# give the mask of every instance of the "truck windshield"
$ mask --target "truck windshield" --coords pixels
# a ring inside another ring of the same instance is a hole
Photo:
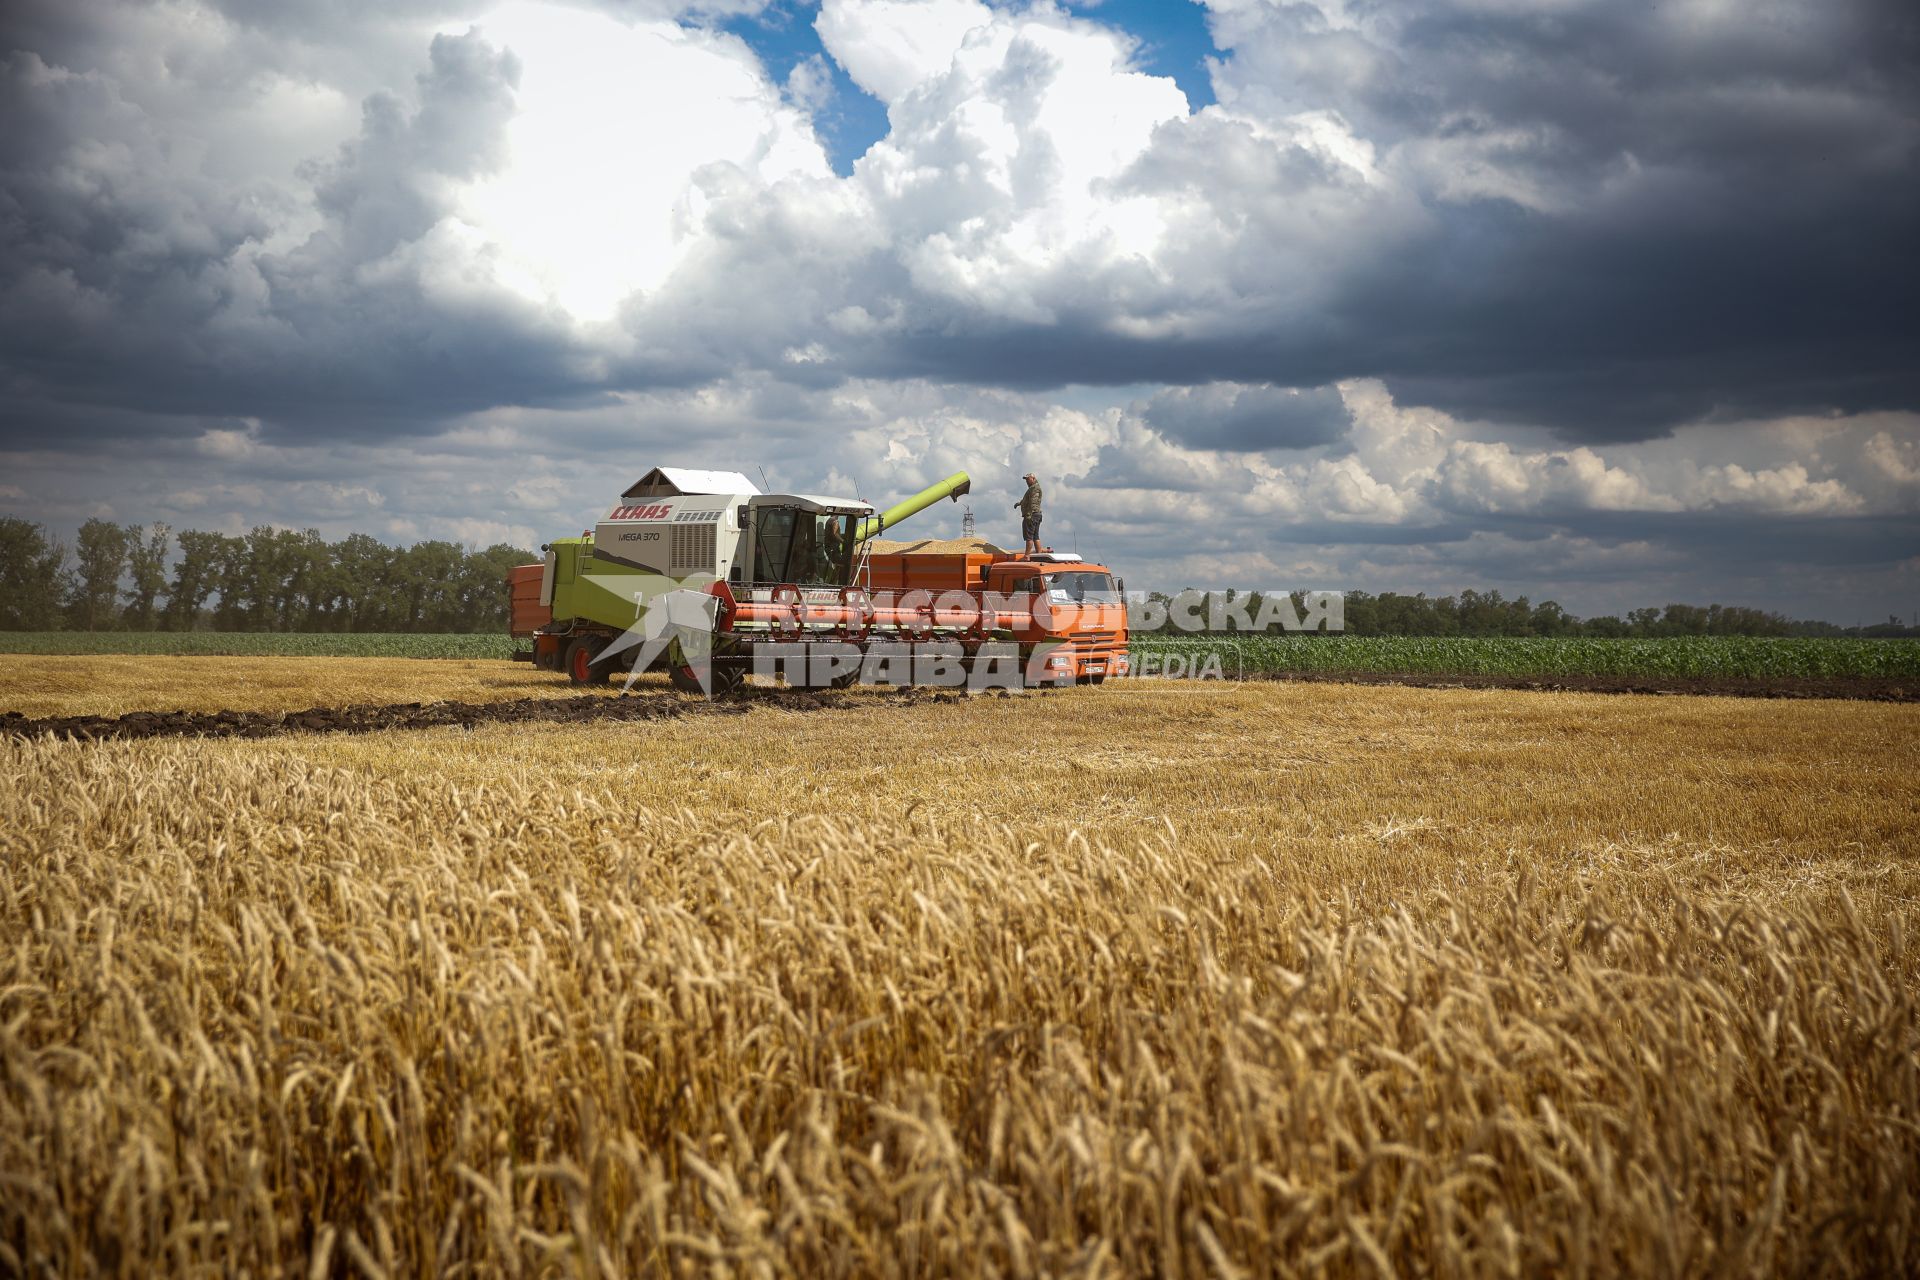
[[[851,576],[854,518],[851,514],[813,513],[793,508],[767,508],[758,510],[754,555],[754,582],[775,583],[848,585]]]
[[[1119,603],[1121,598],[1113,578],[1108,572],[1083,570],[1055,572],[1046,575],[1049,596],[1052,601],[1096,604]]]

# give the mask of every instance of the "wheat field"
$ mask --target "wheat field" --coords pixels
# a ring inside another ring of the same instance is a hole
[[[1920,1266],[1920,1049],[1911,927],[1920,916],[1920,715],[1904,705],[1144,682],[1025,698],[565,727],[93,744],[0,738],[0,1272],[34,1275],[1508,1275],[1889,1274]]]
[[[213,711],[225,709],[286,712],[313,707],[458,699],[475,703],[574,692],[563,678],[503,659],[446,659],[317,657],[101,656],[0,654],[0,709],[34,717],[90,715],[115,716],[137,711]],[[665,687],[663,678],[648,676],[649,687]]]

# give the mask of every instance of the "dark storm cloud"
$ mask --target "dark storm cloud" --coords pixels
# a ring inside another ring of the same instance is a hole
[[[1871,99],[1920,95],[1907,78],[1920,45],[1920,26],[1903,0],[1858,0],[1813,4],[1798,0],[1755,0],[1747,4],[1599,3],[1494,6],[1463,0],[1381,0],[1351,7],[1352,21],[1337,23],[1310,2],[1262,6],[1249,24],[1231,13],[1215,16],[1215,31],[1234,44],[1226,100],[1274,113],[1334,108],[1381,141],[1516,122],[1544,124],[1576,143],[1565,163],[1607,163],[1624,151],[1642,152],[1650,162],[1673,156],[1708,157],[1717,165],[1767,159],[1800,148],[1809,158],[1839,142],[1870,148]],[[1819,103],[1786,109],[1795,94],[1808,94]]]
[[[1247,452],[1277,449],[1300,449],[1336,443],[1347,431],[1352,417],[1337,389],[1330,387],[1305,389],[1217,384],[1190,388],[1171,388],[1152,397],[1139,408],[1145,421],[1163,435],[1189,447]]]
[[[1632,439],[1705,415],[1915,406],[1920,400],[1920,312],[1909,303],[1920,286],[1920,20],[1911,4],[1772,2],[1722,6],[1593,3],[1536,7],[1391,1],[1362,8],[1357,28],[1340,28],[1307,4],[1272,7],[1248,28],[1217,17],[1217,31],[1239,43],[1221,73],[1223,103],[1270,116],[1331,108],[1426,179],[1438,226],[1355,279],[1334,302],[1336,320],[1373,346],[1356,357],[1405,397],[1469,416],[1548,423],[1577,438]],[[1502,186],[1540,197],[1532,209],[1498,196]],[[1466,171],[1470,193],[1448,190]]]
[[[540,473],[517,520],[567,530],[610,458],[768,467],[805,489],[860,471],[902,492],[956,467],[1048,470],[1061,526],[1098,527],[1138,574],[1187,553],[1430,568],[1453,588],[1509,580],[1615,581],[1644,563],[1781,567],[1783,599],[1858,565],[1892,565],[1920,543],[1913,507],[1911,420],[1739,452],[1765,430],[1673,429],[1696,421],[1920,406],[1920,61],[1907,8],[1875,3],[1365,3],[1348,30],[1301,3],[1217,15],[1219,111],[1149,115],[1138,145],[1103,169],[1104,122],[1140,118],[1142,87],[1040,37],[1009,39],[998,65],[956,70],[888,105],[891,134],[850,176],[765,177],[737,152],[656,184],[680,217],[676,264],[598,329],[502,286],[495,266],[540,243],[487,244],[465,185],[494,172],[535,65],[466,26],[480,4],[215,2],[230,24],[143,4],[8,6],[0,61],[0,446],[71,451],[73,505],[97,499],[81,450],[108,458],[129,519],[144,485],[244,526],[256,513],[219,486],[312,483],[314,519],[377,488],[397,512],[492,517],[505,474]],[[661,131],[697,128],[701,86],[689,84],[686,120],[609,121],[601,161],[645,168]],[[1449,422],[1434,445],[1413,406],[1557,433]],[[1035,105],[1063,91],[1079,124],[1048,132]],[[1506,455],[1446,455],[1487,435],[1516,446]],[[1882,429],[1898,437],[1879,471],[1861,443]],[[999,5],[996,26],[1065,20]],[[488,408],[465,442],[433,433]],[[1603,461],[1562,450],[1566,440],[1613,444]],[[1786,509],[1884,513],[1766,518],[1767,503]],[[1676,509],[1628,515],[1592,507],[1643,501]]]
[[[1552,222],[1513,208],[1449,210],[1441,233],[1417,258],[1400,254],[1356,280],[1331,319],[1336,328],[1371,335],[1371,367],[1404,402],[1432,405],[1464,418],[1553,426],[1564,438],[1589,442],[1645,440],[1688,422],[1839,410],[1853,412],[1920,407],[1920,315],[1909,301],[1920,289],[1920,186],[1910,177],[1861,183],[1819,208],[1798,193],[1710,192],[1704,208],[1683,193],[1669,202],[1654,199],[1613,223],[1572,214]]]
[[[317,206],[329,223],[328,232],[311,240],[302,252],[334,255],[342,265],[375,260],[429,231],[443,210],[430,184],[445,178],[472,178],[493,169],[503,156],[501,132],[512,115],[520,65],[510,52],[498,52],[473,33],[463,37],[436,36],[430,45],[430,68],[418,78],[419,107],[411,109],[393,93],[381,92],[365,101],[361,133],[324,172],[317,186]]]
[[[15,49],[0,60],[0,107],[9,122],[0,147],[0,366],[11,394],[64,396],[83,401],[112,398],[114,384],[143,390],[199,363],[200,337],[223,303],[225,263],[240,245],[269,231],[271,192],[223,191],[211,182],[170,172],[166,133],[120,96],[111,80],[50,65],[34,52]]]
[[[265,247],[277,230],[302,215],[295,194],[267,180],[222,183],[179,159],[212,140],[174,137],[171,125],[124,97],[112,75],[50,64],[35,51],[14,49],[0,61],[0,105],[11,124],[0,139],[0,373],[15,405],[0,418],[7,440],[33,444],[34,401],[60,401],[163,414],[262,417],[274,428],[321,424],[331,436],[416,430],[446,416],[501,403],[581,403],[603,393],[572,375],[563,325],[516,298],[479,290],[454,307],[428,300],[420,276],[435,265],[430,243],[378,273],[365,268],[425,235],[442,213],[444,183],[481,173],[498,160],[499,132],[513,110],[514,59],[471,34],[433,38],[410,102],[385,92],[366,99],[361,130],[334,158],[310,166],[320,227],[300,243],[276,252]]]
[[[1029,273],[1040,321],[998,298],[929,290],[916,257],[944,235],[940,205],[874,192],[877,225],[849,246],[794,212],[811,194],[718,193],[735,208],[677,277],[627,314],[633,346],[617,355],[585,349],[562,317],[494,287],[438,298],[422,281],[449,247],[432,241],[452,183],[489,170],[514,107],[515,58],[474,35],[439,37],[413,55],[410,89],[367,94],[359,136],[307,169],[313,187],[217,179],[180,159],[175,122],[136,104],[103,66],[132,10],[83,21],[69,5],[10,9],[0,83],[10,125],[0,146],[0,374],[16,395],[371,432],[421,429],[490,404],[590,404],[610,389],[694,383],[751,368],[817,387],[849,375],[914,376],[1012,386],[1230,381],[1300,386],[1377,375],[1403,399],[1466,417],[1549,425],[1573,440],[1641,440],[1701,418],[1920,406],[1920,109],[1920,45],[1910,5],[1800,2],[1712,8],[1591,3],[1537,10],[1447,3],[1372,4],[1345,30],[1303,3],[1215,17],[1217,37],[1234,45],[1215,74],[1226,115],[1175,120],[1112,193],[1201,202],[1211,220],[1205,235],[1180,225],[1158,261],[1065,259]],[[326,61],[312,49],[390,26],[388,5],[273,6],[226,0],[248,58],[275,42],[300,44],[288,65]],[[1275,131],[1300,112],[1336,111],[1377,155],[1375,181]],[[1016,41],[995,83],[1015,111],[1056,68],[1034,46]],[[926,171],[977,172],[962,140],[930,116],[917,155]],[[954,209],[995,196],[977,177],[938,189]],[[1253,439],[1225,426],[1175,434],[1195,445]],[[1013,169],[1030,183],[1054,162],[1038,143]],[[293,247],[264,247],[304,216],[320,226]],[[852,306],[887,323],[843,330],[826,321]],[[210,54],[195,71],[212,83],[244,74]],[[446,4],[403,8],[414,17],[454,14]]]
[[[0,397],[0,441],[23,450],[124,448],[131,442],[139,442],[144,452],[179,450],[209,430],[235,429],[245,425],[237,420],[200,415],[173,416],[140,409],[98,405],[12,394]]]
[[[1276,546],[1308,547],[1338,545],[1378,548],[1410,548],[1462,542],[1473,536],[1473,528],[1457,524],[1392,524],[1379,522],[1311,520],[1272,528],[1264,534]]]
[[[1201,117],[1169,125],[1116,190],[1172,199],[1200,194],[1230,238],[1196,236],[1165,254],[1167,285],[1065,263],[1043,293],[1057,314],[1050,324],[1023,323],[948,299],[898,306],[912,319],[882,345],[846,352],[859,372],[1047,383],[1240,380],[1303,384],[1378,375],[1402,398],[1471,418],[1549,425],[1571,440],[1635,441],[1702,419],[1920,407],[1920,131],[1920,68],[1911,7],[1807,3],[1695,10],[1682,21],[1655,7],[1592,3],[1532,13],[1425,4],[1367,6],[1362,30],[1336,30],[1308,4],[1258,9],[1261,26],[1219,29],[1239,43],[1219,74],[1227,107],[1282,124],[1300,112],[1337,110],[1373,150],[1382,175],[1374,187],[1324,153],[1239,121]],[[1111,323],[1116,315],[1158,322],[1152,339]]]
[[[1762,570],[1767,567],[1824,570],[1853,569],[1898,562],[1920,545],[1920,515],[1839,516],[1762,515],[1738,512],[1588,512],[1570,518],[1495,517],[1478,522],[1481,527],[1522,541],[1549,537],[1563,528],[1606,545],[1647,542],[1666,547],[1683,547],[1700,561],[1729,569]]]
[[[911,265],[931,242],[924,208],[879,193],[887,246],[760,294],[818,318],[849,302],[892,322],[874,333],[824,334],[807,378],[914,376],[1036,388],[1082,383],[1243,381],[1299,385],[1380,376],[1403,402],[1433,405],[1465,418],[1551,426],[1566,440],[1643,441],[1694,421],[1920,407],[1920,177],[1920,72],[1911,19],[1893,5],[1799,4],[1686,9],[1591,4],[1531,13],[1452,5],[1369,6],[1362,31],[1336,31],[1308,5],[1259,9],[1261,26],[1218,25],[1237,45],[1220,72],[1223,102],[1246,117],[1199,116],[1168,124],[1111,194],[1202,203],[1206,218],[1176,225],[1153,270],[1137,258],[1088,264],[1069,255],[1027,271],[1028,291],[1048,318],[1021,316],[997,297],[930,292]],[[776,203],[744,210],[726,273],[776,280],[819,247],[786,240],[792,224]],[[1373,153],[1374,177],[1285,132],[1295,112],[1338,110]],[[938,187],[956,222],[994,224],[1011,216],[977,177]],[[927,171],[981,169],[949,131],[929,133],[918,151],[897,126],[895,140]],[[1011,105],[1047,70],[1029,55],[1008,61]],[[721,307],[713,328],[744,338]],[[769,316],[767,335],[796,322]]]

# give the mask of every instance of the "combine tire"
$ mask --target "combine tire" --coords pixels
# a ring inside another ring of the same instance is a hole
[[[745,667],[736,661],[713,661],[709,669],[712,688],[709,695],[714,698],[729,697],[737,693],[744,684]],[[669,683],[676,691],[696,695],[710,692],[701,687],[698,675],[690,664],[676,660],[668,664]]]
[[[564,650],[563,667],[573,685],[605,684],[610,678],[611,672],[610,666],[595,661],[604,646],[599,640],[588,637],[580,637],[572,640]]]

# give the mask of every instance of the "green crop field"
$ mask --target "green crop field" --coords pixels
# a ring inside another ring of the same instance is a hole
[[[1691,637],[1648,639],[1358,636],[1301,634],[1281,636],[1141,636],[1131,646],[1136,660],[1184,657],[1190,667],[1217,652],[1225,676],[1287,673],[1480,675],[1489,676],[1700,677],[1782,679],[1882,677],[1920,677],[1920,643],[1898,640],[1732,637]]]
[[[374,657],[397,658],[507,658],[514,644],[504,633],[457,634],[206,632],[121,632],[0,632],[0,653],[59,655],[153,655]]]

